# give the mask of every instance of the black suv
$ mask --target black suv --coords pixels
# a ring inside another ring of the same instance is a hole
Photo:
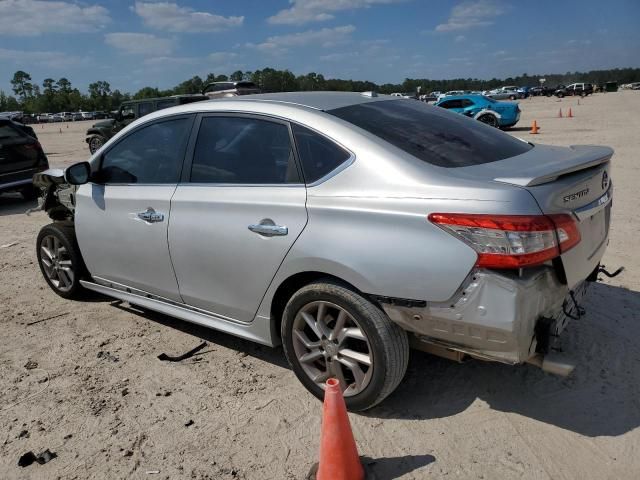
[[[592,84],[588,83],[573,83],[573,84],[566,86],[561,85],[557,87],[554,93],[557,97],[562,98],[565,96],[576,96],[578,95],[584,97],[584,96],[592,94],[594,90]]]
[[[193,94],[195,95],[176,95],[168,97],[154,98],[150,98],[139,100],[128,101],[121,104],[119,110],[115,113],[114,118],[95,123],[92,127],[87,130],[87,136],[86,141],[92,154],[94,153],[112,137],[130,123],[137,119],[155,111],[170,107],[209,99],[204,95]]]
[[[32,183],[33,175],[49,168],[48,161],[34,131],[31,127],[15,122],[7,118],[0,118],[0,192],[11,191],[19,191],[25,199],[31,199],[36,197],[38,193]]]

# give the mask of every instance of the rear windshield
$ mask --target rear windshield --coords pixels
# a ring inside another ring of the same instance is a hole
[[[524,153],[534,147],[497,129],[444,109],[427,105],[420,101],[398,100],[378,101],[334,109],[328,112],[373,134],[425,162],[440,167],[464,167],[497,161]]]

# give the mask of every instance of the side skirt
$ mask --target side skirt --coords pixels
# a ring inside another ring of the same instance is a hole
[[[82,286],[90,290],[145,308],[183,320],[227,333],[268,346],[274,346],[269,319],[258,317],[252,323],[239,323],[219,317],[211,313],[193,309],[187,306],[165,301],[151,295],[142,295],[105,286],[87,281],[81,281]]]

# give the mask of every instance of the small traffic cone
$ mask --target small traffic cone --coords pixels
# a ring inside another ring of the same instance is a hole
[[[538,130],[540,129],[537,125],[537,123],[535,119],[532,123],[531,129],[529,133],[532,134],[538,134]]]
[[[364,470],[360,460],[347,413],[346,406],[338,379],[327,379],[324,397],[320,450],[320,459],[315,480],[364,480]]]
[[[563,118],[562,110],[560,109],[559,111],[558,118]]]
[[[569,108],[567,118],[573,118],[572,112],[571,108]]]

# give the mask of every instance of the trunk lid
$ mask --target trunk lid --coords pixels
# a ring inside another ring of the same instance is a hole
[[[470,176],[526,189],[535,199],[544,214],[562,213],[570,213],[577,221],[582,240],[574,247],[561,256],[568,286],[572,288],[587,277],[597,266],[607,245],[610,221],[613,189],[610,178],[610,160],[613,153],[612,148],[597,146],[580,146],[560,147],[538,145],[522,155],[490,163],[469,167],[459,168],[455,173],[465,177]]]

